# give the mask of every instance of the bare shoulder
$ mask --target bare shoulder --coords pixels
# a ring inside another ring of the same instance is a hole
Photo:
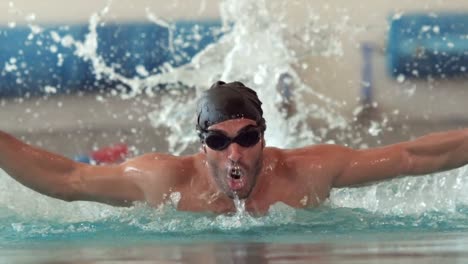
[[[339,172],[340,164],[336,164],[342,161],[341,155],[349,150],[348,148],[336,145],[316,145],[302,148],[292,149],[265,148],[264,166],[266,167],[265,175],[269,175],[268,166],[271,168],[273,180],[276,181],[276,185],[281,186],[282,191],[288,190],[288,199],[294,199],[295,196],[302,205],[304,197],[307,197],[306,203],[318,205],[329,196],[331,188],[333,185],[333,180]]]
[[[133,158],[125,162],[124,164],[129,165],[133,165],[135,166],[152,168],[159,167],[162,165],[177,165],[182,166],[192,162],[195,156],[195,155],[180,156],[176,156],[168,154],[160,153],[148,153],[143,155]]]
[[[176,156],[159,153],[150,153],[136,157],[125,162],[120,165],[123,174],[133,182],[142,190],[145,201],[152,205],[157,206],[167,199],[168,195],[173,192],[178,192],[197,174],[196,165],[197,155],[185,156]]]
[[[331,144],[319,144],[317,145],[313,145],[294,149],[286,150],[284,151],[288,153],[288,156],[295,157],[308,157],[313,156],[334,155],[344,153],[351,150],[350,148],[341,145]]]
[[[149,153],[144,155],[136,157],[121,164],[125,174],[129,174],[138,177],[143,177],[143,182],[149,182],[153,184],[176,185],[183,181],[194,171],[195,155],[183,156],[176,156],[160,153]]]
[[[340,166],[340,165],[353,150],[343,146],[331,144],[319,144],[321,145],[316,145],[293,149],[287,149],[267,148],[271,156],[276,158],[283,169],[288,172],[289,175],[305,175],[309,176],[312,175],[328,177],[337,173],[336,171]]]
[[[266,151],[271,152],[272,155],[281,159],[285,162],[292,163],[298,165],[300,165],[296,163],[301,163],[305,160],[309,161],[327,159],[333,157],[338,157],[353,151],[352,149],[344,146],[331,144],[318,144],[320,145],[315,145],[292,149],[266,148]]]

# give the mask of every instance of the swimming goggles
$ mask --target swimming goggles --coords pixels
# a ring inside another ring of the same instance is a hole
[[[261,136],[260,128],[256,126],[247,126],[240,131],[234,138],[229,137],[221,131],[215,130],[208,130],[204,137],[204,143],[210,148],[214,150],[220,151],[225,149],[232,143],[236,143],[243,147],[251,147],[257,144],[260,140],[260,134]]]

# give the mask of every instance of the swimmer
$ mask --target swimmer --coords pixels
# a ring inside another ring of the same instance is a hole
[[[259,99],[254,91],[239,82],[226,83],[219,81],[202,94],[198,104],[196,128],[200,139],[200,151],[192,155],[176,156],[158,153],[149,153],[115,165],[103,165],[99,166],[80,163],[26,144],[5,133],[0,131],[0,167],[20,183],[40,193],[67,201],[94,201],[119,206],[129,206],[139,200],[155,207],[169,199],[172,193],[180,193],[179,210],[221,213],[235,212],[234,197],[244,199],[246,210],[253,213],[266,213],[271,205],[280,202],[296,208],[317,206],[329,197],[331,188],[354,186],[403,176],[420,175],[457,168],[468,163],[468,129],[431,134],[414,140],[376,148],[357,150],[337,145],[323,144],[294,149],[282,149],[265,146],[264,133],[267,127]]]

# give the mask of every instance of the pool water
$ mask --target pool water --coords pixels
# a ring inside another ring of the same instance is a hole
[[[90,221],[67,222],[39,217],[26,219],[10,212],[2,211],[0,238],[0,263],[87,263],[142,262],[171,263],[176,262],[205,263],[306,263],[312,262],[325,263],[386,263],[438,263],[444,261],[466,262],[468,245],[467,226],[468,208],[460,208],[455,214],[428,213],[420,216],[387,216],[360,209],[323,207],[305,210],[296,210],[283,205],[276,205],[268,216],[256,218],[246,215],[218,216],[177,212],[173,209],[159,210],[152,208],[111,209],[112,213],[100,220]]]
[[[120,263],[124,262],[135,263],[312,263],[440,263],[445,260],[451,263],[465,263],[468,257],[466,251],[467,243],[466,234],[452,233],[411,234],[413,239],[408,239],[408,233],[391,235],[385,234],[381,235],[388,238],[377,240],[355,241],[352,236],[344,238],[336,238],[313,243],[305,242],[286,243],[282,242],[273,243],[257,242],[237,242],[233,241],[211,242],[204,241],[175,243],[171,242],[143,242],[130,244],[112,245],[103,245],[83,243],[69,243],[65,245],[59,242],[36,245],[28,248],[20,247],[0,250],[0,262],[5,263]]]
[[[138,262],[247,263],[307,263],[313,262],[353,263],[394,262],[403,263],[439,263],[444,260],[463,261],[467,258],[468,240],[468,206],[457,205],[455,209],[449,208],[418,213],[417,205],[412,205],[413,213],[387,213],[385,209],[372,212],[370,207],[366,209],[336,206],[342,201],[341,191],[357,191],[345,194],[347,200],[359,201],[358,193],[369,192],[365,188],[339,191],[333,194],[330,201],[318,208],[295,209],[280,203],[272,206],[268,214],[261,217],[253,217],[244,211],[231,215],[217,215],[176,211],[172,202],[155,209],[141,203],[129,208],[117,208],[89,202],[79,202],[67,203],[42,196],[14,183],[5,177],[2,183],[10,186],[18,195],[15,202],[0,205],[0,263],[65,263]],[[410,206],[411,202],[400,200]]]

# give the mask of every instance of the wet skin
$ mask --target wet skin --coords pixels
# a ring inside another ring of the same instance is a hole
[[[185,194],[186,200],[183,194],[178,208],[185,210],[205,210],[219,212],[235,211],[232,199],[236,194],[240,199],[245,199],[247,211],[262,213],[268,210],[269,206],[277,202],[282,202],[295,207],[307,206],[310,202],[310,191],[305,188],[300,188],[297,176],[287,170],[284,162],[280,158],[280,150],[271,148],[265,148],[265,142],[263,136],[256,145],[249,147],[243,147],[235,143],[230,144],[225,150],[218,151],[212,149],[205,145],[201,146],[201,153],[195,156],[196,170],[199,178],[205,178],[200,182],[208,182],[194,189],[193,182],[191,187],[182,189]],[[249,125],[255,125],[254,121],[246,119],[239,119],[223,122],[212,126],[208,129],[222,131],[230,137],[235,137],[241,129]],[[239,180],[232,178],[231,171],[235,163],[240,167],[241,175]],[[231,183],[241,181],[241,184],[237,185]]]
[[[281,202],[295,208],[301,208],[319,205],[328,198],[332,187],[352,186],[404,175],[418,175],[456,166],[460,166],[463,162],[452,160],[452,164],[447,164],[447,155],[452,154],[451,159],[456,159],[456,154],[462,151],[453,152],[454,148],[463,142],[463,147],[468,149],[468,130],[429,135],[416,140],[368,150],[356,150],[336,145],[318,145],[289,150],[267,147],[263,136],[257,145],[250,147],[242,147],[234,142],[221,152],[202,145],[198,154],[180,157],[158,154],[149,154],[128,162],[141,169],[139,181],[148,183],[140,185],[144,195],[140,199],[156,206],[165,201],[170,193],[177,192],[182,194],[177,209],[191,211],[206,211],[218,213],[234,212],[235,208],[232,198],[234,194],[245,200],[245,207],[250,213],[265,214],[274,203]],[[210,126],[209,130],[221,131],[231,138],[248,125],[256,125],[252,119],[233,119]],[[235,190],[232,187],[230,174],[233,164],[238,164],[242,172],[242,187]],[[160,162],[150,162],[156,160]]]
[[[337,145],[314,145],[290,150],[266,147],[263,135],[257,144],[251,147],[243,147],[234,142],[224,150],[216,151],[202,144],[199,153],[186,156],[176,156],[158,153],[145,154],[118,165],[95,166],[76,162],[59,155],[26,144],[6,133],[0,131],[0,167],[16,180],[29,188],[46,195],[67,201],[83,200],[100,202],[120,206],[129,206],[138,201],[145,202],[155,207],[170,200],[173,193],[180,193],[180,200],[177,204],[179,210],[225,213],[235,211],[233,199],[234,194],[245,200],[245,207],[249,212],[261,214],[267,212],[271,205],[281,202],[293,207],[300,208],[318,205],[328,198],[331,188],[353,186],[408,175],[422,175],[457,168],[468,163],[468,128],[431,134],[414,140],[376,148],[357,150]],[[222,122],[209,127],[208,130],[217,130],[232,138],[247,126],[256,125],[252,119],[235,119]]]
[[[219,151],[211,149],[206,145],[202,145],[198,154],[186,157],[176,157],[157,154],[148,154],[145,159],[151,159],[164,160],[169,163],[166,171],[173,172],[163,177],[169,177],[174,180],[171,184],[164,183],[163,185],[173,185],[163,192],[167,195],[160,196],[161,191],[158,187],[155,192],[149,188],[145,191],[147,197],[152,197],[150,202],[155,205],[159,204],[167,197],[169,192],[178,192],[182,195],[177,207],[181,210],[196,211],[209,211],[219,213],[234,212],[235,208],[233,198],[236,194],[240,199],[245,199],[246,209],[250,212],[263,214],[268,211],[269,207],[277,202],[281,202],[294,207],[305,207],[311,205],[316,205],[328,197],[330,188],[330,182],[314,175],[321,175],[320,166],[310,166],[309,173],[301,173],[300,169],[294,167],[296,163],[301,162],[301,156],[290,155],[291,151],[265,147],[265,142],[263,136],[256,145],[249,147],[243,147],[235,143],[230,144],[226,149]],[[247,119],[235,119],[213,125],[208,129],[221,131],[231,138],[236,136],[246,126],[255,125],[254,121]],[[235,163],[240,167],[242,187],[235,190],[231,187],[240,187],[235,184],[230,184],[233,180],[230,173]],[[172,162],[176,162],[179,171],[174,171]],[[314,163],[311,159],[306,163]]]

